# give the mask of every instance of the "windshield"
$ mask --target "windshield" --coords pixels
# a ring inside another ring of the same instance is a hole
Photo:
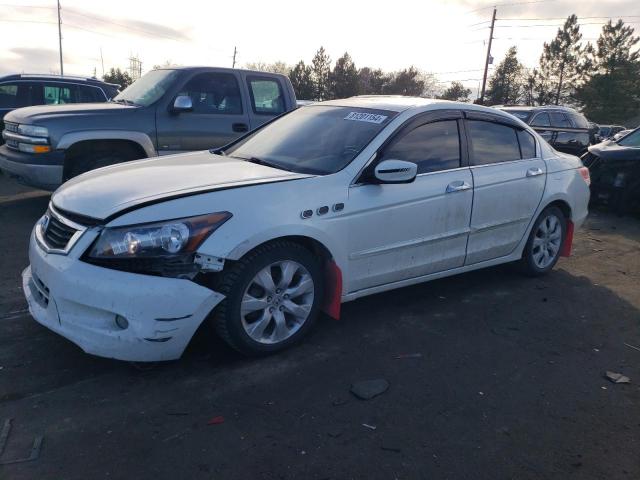
[[[117,102],[130,103],[142,106],[148,106],[152,104],[162,97],[167,90],[172,85],[179,73],[177,70],[152,70],[136,81],[116,96],[113,101]]]
[[[272,165],[276,167],[301,173],[320,174],[328,174],[337,172],[347,166],[374,137],[386,126],[397,113],[390,111],[362,108],[318,105],[300,108],[268,125],[238,144],[225,151],[225,155]]]
[[[519,110],[505,109],[502,111],[504,111],[515,116],[519,119],[525,122],[527,122],[527,121],[531,114],[531,111],[523,110]]]
[[[636,147],[640,147],[640,129],[636,129],[636,130],[626,135],[617,142],[620,146]]]

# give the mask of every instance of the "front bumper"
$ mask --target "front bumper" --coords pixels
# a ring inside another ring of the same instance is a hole
[[[47,254],[37,244],[32,234],[29,250],[30,265],[22,273],[23,287],[31,315],[41,324],[75,343],[87,353],[109,358],[131,361],[160,361],[176,359],[180,357],[198,327],[216,305],[222,301],[224,296],[188,280],[156,277],[116,271],[87,264],[77,258],[90,242],[92,238],[80,239],[69,255]],[[122,330],[115,322],[117,314],[128,320],[128,328]],[[91,231],[83,236],[91,237]]]
[[[10,176],[15,178],[21,183],[38,188],[53,191],[63,182],[63,176],[64,152],[60,151],[54,151],[49,153],[37,154],[29,154],[9,149],[5,144],[0,147],[0,170],[5,172]]]

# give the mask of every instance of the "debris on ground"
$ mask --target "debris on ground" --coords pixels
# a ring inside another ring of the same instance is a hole
[[[397,447],[385,445],[381,445],[381,450],[393,452],[398,453],[402,452],[401,451],[401,449]]]
[[[348,403],[348,399],[343,397],[338,397],[340,398],[336,398],[332,401],[332,405],[335,406],[340,406],[345,404]]]
[[[207,425],[216,425],[224,423],[224,417],[222,416],[216,416],[212,418],[207,422]]]
[[[395,356],[395,359],[400,359],[417,358],[421,358],[423,354],[419,353],[409,353],[407,354],[399,354]]]
[[[608,371],[605,374],[605,378],[606,378],[612,382],[618,384],[618,383],[627,384],[631,383],[631,381],[629,377],[622,375],[624,374]]]
[[[389,387],[389,383],[384,379],[374,379],[372,380],[360,381],[352,385],[350,391],[358,398],[364,400],[369,400],[387,391]]]
[[[342,435],[343,431],[343,429],[339,427],[333,427],[329,429],[327,433],[329,437],[336,438]]]
[[[635,350],[640,351],[640,347],[635,346],[627,343],[624,343],[624,345],[630,348]]]
[[[376,430],[378,428],[375,426],[363,423],[362,426],[372,430]]]

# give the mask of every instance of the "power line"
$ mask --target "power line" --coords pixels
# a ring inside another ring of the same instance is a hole
[[[532,0],[532,1],[509,3],[495,4],[482,7],[464,12],[466,14],[475,12],[491,8],[504,7],[510,7],[522,5],[540,3],[552,1],[556,0]]]
[[[499,18],[499,20],[504,21],[533,21],[544,20],[542,21],[551,20],[566,20],[566,17],[541,17],[537,18]],[[622,16],[588,16],[578,17],[578,22],[581,19],[610,19],[617,18],[621,19],[626,18],[640,18],[640,15],[624,15]]]
[[[496,28],[525,28],[546,27],[562,27],[564,24],[534,24],[532,25],[496,25]],[[587,25],[605,25],[607,22],[584,22],[579,24],[580,26]],[[636,24],[640,23],[640,21],[636,21],[632,22],[625,22],[627,23]]]

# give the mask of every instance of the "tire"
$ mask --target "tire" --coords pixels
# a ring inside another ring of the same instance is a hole
[[[521,266],[525,274],[532,276],[538,276],[543,275],[551,271],[559,259],[562,247],[566,237],[566,219],[563,213],[558,207],[550,206],[543,210],[535,222],[524,250],[521,262]],[[549,233],[545,234],[545,228]]]
[[[140,153],[133,148],[129,148],[122,146],[113,151],[105,150],[98,150],[97,152],[85,153],[77,157],[73,158],[65,180],[67,180],[86,172],[96,169],[141,158]]]
[[[216,289],[226,298],[218,305],[211,320],[213,326],[220,337],[233,348],[246,356],[259,356],[278,352],[298,342],[312,327],[318,317],[323,296],[323,282],[320,258],[298,244],[287,241],[275,241],[256,248],[225,271]],[[290,272],[291,280],[287,284],[285,271]],[[271,278],[273,285],[267,289],[270,284],[265,274]],[[309,291],[309,279],[312,284]]]

